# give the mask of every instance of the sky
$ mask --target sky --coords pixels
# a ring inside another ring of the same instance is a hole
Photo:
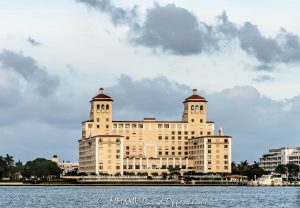
[[[200,94],[208,100],[208,119],[215,121],[216,129],[223,127],[225,134],[233,136],[232,155],[234,161],[258,161],[260,156],[272,148],[287,146],[299,146],[300,98],[300,27],[298,23],[300,2],[295,0],[280,1],[236,0],[214,0],[210,1],[194,0],[164,0],[158,1],[146,0],[53,0],[45,1],[25,0],[0,1],[0,155],[9,154],[14,156],[15,160],[27,161],[40,157],[50,158],[56,153],[63,161],[78,161],[78,140],[81,136],[81,122],[89,118],[89,100],[97,94],[99,87],[105,88],[106,93],[114,99],[113,120],[141,120],[145,117],[155,117],[161,120],[180,120],[183,108],[182,101],[191,94],[191,89],[197,88]]]

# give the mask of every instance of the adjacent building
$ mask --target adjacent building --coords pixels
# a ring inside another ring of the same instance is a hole
[[[99,94],[92,98],[90,102],[90,115],[87,121],[82,122],[82,137],[79,141],[79,171],[89,174],[122,174],[125,172],[141,173],[146,172],[150,174],[155,172],[159,174],[163,172],[167,172],[169,167],[180,167],[181,173],[192,171],[204,173],[213,172],[218,173],[231,172],[231,137],[224,135],[221,128],[216,136],[214,122],[207,120],[206,108],[207,102],[205,98],[199,95],[196,89],[193,90],[192,95],[185,99],[183,103],[183,109],[182,120],[176,121],[160,121],[153,118],[145,118],[139,121],[117,121],[113,120],[113,99],[104,93],[104,89],[100,87]]]
[[[60,162],[59,159],[60,158],[56,155],[53,155],[52,159],[50,160],[52,161],[56,163],[57,163],[58,167],[63,170],[62,175],[64,175],[69,172],[73,171],[77,169],[78,171],[79,167],[79,163],[77,162],[64,161]]]
[[[300,147],[281,147],[283,148],[275,149],[270,149],[268,153],[263,155],[260,159],[259,166],[265,170],[268,171],[272,172],[275,171],[276,167],[281,164],[285,165],[289,163],[294,163],[292,164],[300,165]]]

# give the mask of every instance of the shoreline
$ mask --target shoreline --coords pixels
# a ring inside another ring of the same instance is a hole
[[[120,183],[50,183],[52,182],[44,183],[34,184],[18,182],[14,182],[8,183],[10,182],[6,182],[4,183],[0,183],[0,187],[7,186],[173,186],[171,187],[179,186],[177,187],[184,186],[241,186],[243,185],[235,184],[221,184],[205,183],[191,184],[187,184],[175,183],[177,184],[171,183],[122,183],[124,184]]]

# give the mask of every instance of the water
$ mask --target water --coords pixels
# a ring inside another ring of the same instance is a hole
[[[60,207],[69,208],[78,207],[82,208],[89,207],[179,207],[236,207],[240,208],[247,207],[262,207],[266,208],[271,207],[280,207],[295,208],[300,207],[300,187],[145,187],[132,186],[124,187],[81,187],[77,186],[73,187],[34,187],[22,186],[20,187],[0,187],[0,207],[10,208],[14,207],[35,208],[40,207],[44,208]]]

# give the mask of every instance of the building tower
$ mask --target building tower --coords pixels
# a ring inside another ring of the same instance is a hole
[[[189,123],[192,127],[193,128],[202,130],[199,132],[195,132],[195,135],[198,136],[206,135],[206,104],[207,102],[205,98],[198,95],[198,93],[197,89],[193,89],[192,91],[192,95],[190,97],[186,98],[184,102],[183,101],[184,106],[184,110],[182,120]]]
[[[104,94],[104,90],[105,89],[101,88],[99,89],[99,93],[97,96],[93,97],[91,101],[90,100],[91,105],[90,116],[90,120],[93,121],[93,135],[89,135],[92,136],[108,134],[109,135],[112,124],[112,104],[113,100],[108,96]]]

